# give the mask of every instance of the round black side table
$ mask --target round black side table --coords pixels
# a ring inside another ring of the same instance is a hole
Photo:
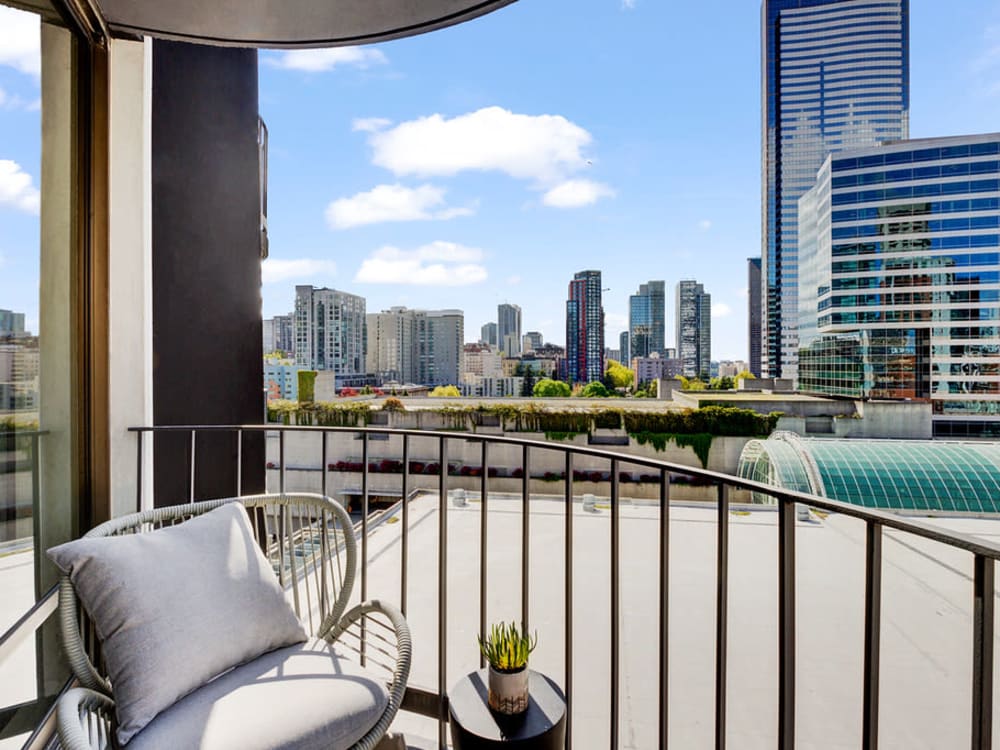
[[[463,677],[449,692],[450,731],[454,750],[476,750],[492,748],[521,748],[533,750],[565,750],[565,695],[554,682],[544,675],[533,671],[529,672],[529,707],[524,713],[509,716],[493,712],[488,705],[488,669],[483,669]]]

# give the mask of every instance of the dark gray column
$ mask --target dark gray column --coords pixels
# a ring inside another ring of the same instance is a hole
[[[154,41],[152,67],[152,206],[153,366],[153,409],[155,425],[260,423],[262,419],[262,337],[261,322],[257,123],[258,117],[257,51]],[[195,499],[222,497],[236,494],[236,442],[233,436],[202,434],[197,439]],[[189,499],[188,434],[158,436],[154,450],[155,506],[175,505]],[[262,433],[248,435],[243,446],[243,492],[261,492],[264,487],[264,449]]]

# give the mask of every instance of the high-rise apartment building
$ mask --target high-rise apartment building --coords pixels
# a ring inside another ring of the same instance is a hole
[[[630,341],[631,338],[630,331],[622,331],[619,336],[619,349],[622,362],[626,364],[632,360],[631,352]]]
[[[692,280],[682,280],[676,286],[676,328],[677,356],[682,362],[682,374],[687,377],[701,376],[707,378],[711,370],[711,295],[705,292],[702,284]]]
[[[665,347],[665,281],[659,280],[640,285],[636,294],[629,296],[629,320],[630,342],[629,352],[631,357],[645,357],[654,352],[662,354]]]
[[[815,187],[800,200],[801,311],[799,389],[815,393],[869,399],[930,400],[933,406],[933,432],[938,437],[1000,437],[1000,134],[906,141],[833,155],[823,164]]]
[[[498,327],[496,322],[488,322],[481,327],[481,332],[480,341],[490,346],[498,347]]]
[[[0,337],[19,337],[25,335],[25,314],[19,313],[4,309],[0,309]]]
[[[748,258],[748,338],[749,370],[756,377],[761,377],[762,314],[761,275],[761,257],[756,257]]]
[[[498,345],[505,355],[511,357],[521,354],[522,335],[521,330],[522,320],[521,309],[518,305],[503,303],[498,306],[498,325],[497,329]]]
[[[300,285],[296,287],[295,312],[295,364],[317,370],[329,370],[337,374],[363,374],[365,370],[365,298],[333,289]]]
[[[585,270],[575,274],[569,284],[566,321],[566,343],[567,378],[570,383],[585,383],[602,380],[604,370],[604,313],[602,303],[601,271]]]
[[[389,310],[367,315],[367,370],[380,380],[427,385],[457,385],[461,379],[462,361],[464,346],[464,314],[459,310],[415,310],[402,307],[394,307]]]
[[[908,0],[764,0],[762,7],[762,280],[763,328],[762,369],[764,375],[795,378],[798,347],[798,200],[815,182],[816,173],[829,153],[907,138],[909,99],[908,60]]]
[[[543,337],[541,332],[534,331],[530,331],[525,333],[522,339],[522,353],[534,352],[543,346]]]
[[[287,315],[279,315],[272,318],[263,320],[263,350],[265,354],[276,351],[282,352],[289,356],[294,356],[294,312]]]

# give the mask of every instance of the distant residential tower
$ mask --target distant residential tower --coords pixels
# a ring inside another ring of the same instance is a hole
[[[604,370],[604,315],[602,300],[601,271],[587,270],[575,274],[569,285],[566,320],[566,343],[567,379],[572,383],[585,383],[602,380]]]

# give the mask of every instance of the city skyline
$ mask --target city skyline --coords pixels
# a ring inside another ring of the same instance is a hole
[[[263,318],[289,313],[295,284],[330,286],[366,297],[371,309],[452,307],[465,310],[469,338],[508,299],[523,306],[523,325],[558,343],[564,334],[564,280],[581,267],[600,269],[604,274],[607,342],[627,328],[628,296],[648,278],[663,278],[670,289],[680,278],[697,277],[714,297],[713,359],[748,359],[745,259],[760,248],[760,4],[734,2],[723,15],[704,3],[672,8],[641,0],[594,3],[583,12],[565,0],[544,3],[523,1],[474,22],[423,37],[358,49],[260,53],[261,112],[270,127],[269,259],[264,266]],[[990,132],[1000,120],[1000,92],[994,84],[1000,67],[1000,7],[984,0],[970,0],[959,5],[910,0],[911,62],[911,138]],[[0,25],[0,228],[0,306],[27,312],[26,328],[37,332],[39,150],[37,50],[5,7]],[[570,160],[542,159],[554,173],[532,172],[523,152],[484,162],[481,140],[468,138],[463,126],[495,135],[513,122],[545,136],[558,125]],[[407,135],[431,144],[440,133],[453,134],[472,155],[460,164],[401,163]],[[408,281],[433,282],[436,266],[452,266],[451,286],[398,282],[401,263],[411,270]],[[410,211],[408,221],[386,219],[385,205],[401,205]],[[668,300],[666,331],[674,331],[672,300]],[[517,40],[518,60],[508,59],[511,40]],[[587,32],[596,25],[604,30],[601,39]],[[364,281],[381,275],[386,284]]]

